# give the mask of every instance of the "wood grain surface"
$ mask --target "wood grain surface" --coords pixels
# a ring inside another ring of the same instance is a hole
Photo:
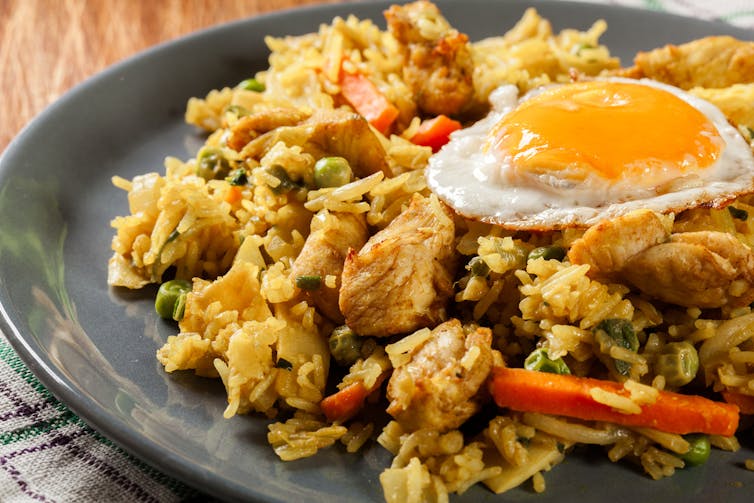
[[[110,65],[146,48],[213,25],[259,14],[308,4],[337,3],[337,0],[0,0],[0,153],[4,150],[13,137],[36,115],[71,87]]]

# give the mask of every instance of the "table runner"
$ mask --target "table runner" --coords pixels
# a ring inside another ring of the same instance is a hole
[[[0,333],[0,502],[51,501],[135,501],[144,502],[205,501],[208,497],[130,455],[92,429],[49,392],[18,357],[4,336]],[[714,2],[703,0],[609,0],[609,4],[630,6],[706,19],[719,19],[738,26],[754,28],[754,4],[749,0],[718,0]]]

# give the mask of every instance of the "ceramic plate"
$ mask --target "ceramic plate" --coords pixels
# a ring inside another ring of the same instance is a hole
[[[131,176],[161,169],[165,155],[188,158],[198,150],[203,136],[182,121],[187,100],[218,87],[234,84],[266,67],[267,52],[263,36],[315,32],[320,24],[350,13],[383,23],[382,14],[388,3],[364,2],[287,11],[221,26],[148,50],[80,84],[33,121],[8,148],[0,161],[0,300],[3,331],[26,363],[50,390],[92,426],[141,459],[208,493],[229,499],[272,501],[383,501],[377,475],[391,462],[388,453],[374,443],[359,455],[349,455],[336,446],[314,457],[291,463],[280,462],[266,442],[266,419],[251,416],[222,419],[225,399],[221,383],[182,373],[166,374],[155,359],[155,351],[176,327],[157,318],[152,307],[153,289],[132,293],[108,288],[106,281],[113,217],[127,213],[126,194],[110,185],[112,175]],[[754,476],[741,467],[744,459],[754,457],[750,432],[741,437],[746,448],[735,454],[714,453],[709,463],[655,482],[629,464],[611,464],[599,450],[581,449],[546,475],[548,491],[538,496],[525,486],[498,497],[478,486],[453,501],[619,501],[748,501],[754,494]],[[749,40],[752,34],[729,26],[646,11],[578,3],[541,2],[536,7],[558,30],[567,27],[585,29],[597,18],[607,19],[609,28],[602,41],[627,64],[636,51],[724,32]],[[528,3],[472,0],[439,4],[452,24],[475,39],[505,33],[520,17]]]

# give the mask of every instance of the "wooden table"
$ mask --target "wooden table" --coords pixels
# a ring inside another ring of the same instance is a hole
[[[71,87],[110,65],[141,50],[209,26],[262,13],[309,4],[335,3],[339,0],[0,0],[0,107],[0,153],[31,119]]]

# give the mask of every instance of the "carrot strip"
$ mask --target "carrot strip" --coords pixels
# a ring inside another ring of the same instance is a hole
[[[344,98],[350,103],[352,107],[380,132],[386,134],[392,124],[399,115],[399,111],[376,86],[369,78],[362,74],[342,71],[340,81],[341,92]]]
[[[357,381],[349,385],[333,394],[326,397],[320,402],[320,409],[329,421],[342,423],[348,420],[357,414],[363,407],[366,400],[372,393],[378,389],[390,373],[385,372],[378,377],[372,387],[367,389],[362,381]]]
[[[422,122],[414,136],[411,138],[411,142],[418,145],[431,147],[434,153],[449,141],[449,135],[454,131],[461,129],[461,123],[441,114],[434,118]]]
[[[742,414],[750,415],[754,414],[754,396],[744,394],[728,390],[726,390],[721,393],[725,402],[738,406]]]
[[[225,201],[231,204],[233,204],[241,200],[242,196],[242,192],[240,186],[230,186],[225,196]]]
[[[350,385],[323,399],[320,404],[320,408],[329,422],[345,422],[361,410],[369,392],[361,381],[356,381]]]
[[[528,411],[590,420],[610,422],[628,426],[646,427],[666,432],[679,434],[698,433],[732,436],[738,427],[739,411],[738,406],[713,401],[699,396],[660,391],[655,402],[641,405],[641,412],[637,414],[625,414],[594,400],[589,391],[594,388],[625,396],[629,395],[621,383],[567,375],[562,375],[516,368],[495,367],[490,385],[490,391],[497,405],[519,411]]]

